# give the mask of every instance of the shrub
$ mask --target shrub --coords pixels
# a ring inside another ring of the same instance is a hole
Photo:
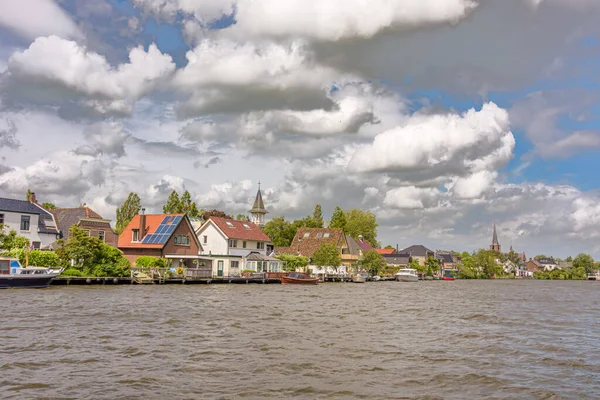
[[[83,276],[83,273],[80,271],[74,268],[68,268],[61,273],[62,276],[75,276],[75,277],[79,276]]]
[[[154,267],[165,268],[166,266],[166,259],[150,256],[140,256],[142,257],[138,257],[135,261],[135,266],[144,268],[145,267]]]

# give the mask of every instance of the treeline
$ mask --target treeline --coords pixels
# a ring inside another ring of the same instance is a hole
[[[334,210],[328,223],[326,224],[323,218],[321,205],[317,204],[312,215],[292,221],[285,220],[285,217],[276,217],[266,223],[263,230],[267,236],[271,239],[274,246],[279,247],[289,247],[298,229],[303,228],[340,228],[347,234],[355,238],[362,236],[364,240],[373,246],[378,248],[377,235],[377,229],[378,225],[375,215],[370,211],[366,211],[358,209],[353,209],[345,211],[338,206]]]

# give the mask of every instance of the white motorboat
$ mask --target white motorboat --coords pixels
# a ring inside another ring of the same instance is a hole
[[[45,288],[49,286],[51,281],[63,271],[63,268],[56,270],[48,268],[28,266],[24,268],[17,259],[11,258],[0,257],[0,288]]]
[[[418,281],[418,277],[417,272],[415,269],[405,268],[407,269],[400,269],[395,275],[397,281],[408,282],[416,282]]]
[[[366,282],[366,278],[362,275],[361,274],[357,274],[352,276],[352,282],[357,283],[362,283]]]

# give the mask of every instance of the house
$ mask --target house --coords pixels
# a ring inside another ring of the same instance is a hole
[[[144,214],[142,208],[142,213],[135,215],[120,235],[118,239],[118,247],[129,261],[134,263],[137,258],[143,256],[151,256],[169,259],[173,267],[179,267],[193,268],[210,262],[199,257],[202,248],[195,234],[189,218],[184,214]]]
[[[361,235],[360,234],[356,240],[356,241],[360,247],[363,253],[367,253],[369,251],[373,250],[373,248],[368,242],[364,241],[364,237]]]
[[[559,264],[551,257],[547,257],[549,258],[541,258],[537,259],[537,261],[543,271],[551,271],[555,269],[560,269],[560,268]]]
[[[0,225],[6,225],[9,230],[14,230],[20,236],[27,237],[34,249],[40,249],[47,248],[55,242],[61,237],[60,233],[53,215],[38,204],[34,193],[32,193],[29,201],[5,198],[0,198]]]
[[[373,249],[380,254],[385,255],[393,254],[397,252],[396,251],[395,249],[384,248],[382,249]]]
[[[344,234],[343,229],[333,228],[299,228],[289,248],[275,248],[276,254],[291,254],[304,256],[310,259],[322,244],[329,243],[335,245],[339,252],[342,260],[339,270],[329,268],[326,272],[331,273],[337,272],[348,273],[356,265],[358,260],[362,255],[362,249],[359,243],[350,237]],[[323,274],[325,271],[318,272],[319,268],[309,265],[309,269]]]
[[[460,257],[450,252],[444,252],[438,251],[435,256],[439,261],[442,272],[447,270],[452,271],[456,271],[457,266],[460,262]]]
[[[429,257],[434,257],[435,255],[434,251],[431,250],[422,245],[413,245],[398,252],[404,254],[409,254],[412,258],[414,260],[418,261],[421,266],[425,266],[425,263]]]
[[[280,272],[282,268],[282,262],[269,256],[267,250],[271,241],[255,223],[211,216],[195,233],[202,247],[202,255],[212,261],[214,276],[239,276],[245,270],[252,270],[258,272]]]
[[[390,267],[394,267],[407,268],[412,260],[410,254],[406,253],[395,253],[391,254],[384,254],[383,256],[387,266]]]
[[[70,231],[72,226],[77,226],[84,230],[89,236],[96,237],[103,242],[116,248],[118,244],[118,236],[111,227],[110,220],[104,218],[90,208],[83,206],[75,208],[58,208],[50,210],[56,221],[59,229],[66,240],[70,237]]]

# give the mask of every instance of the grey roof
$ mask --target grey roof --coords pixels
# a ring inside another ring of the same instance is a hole
[[[493,234],[492,245],[499,245],[499,243],[496,229],[496,225],[494,222],[493,230]]]
[[[265,214],[269,212],[265,209],[264,203],[262,198],[262,194],[260,189],[259,187],[252,209],[248,212],[255,213],[261,213]]]
[[[435,257],[441,260],[445,263],[455,263],[455,261],[452,254],[448,253],[437,253]]]
[[[396,253],[394,254],[387,254],[383,255],[385,261],[387,265],[408,265],[410,262],[410,255],[406,253],[400,254],[401,253]]]
[[[427,257],[428,255],[429,254],[434,255],[434,252],[431,250],[422,245],[413,245],[400,251],[400,253],[406,253],[412,256]]]
[[[13,212],[15,213],[39,215],[38,229],[38,233],[59,234],[58,228],[46,227],[45,220],[53,220],[53,216],[45,210],[42,207],[25,200],[21,200],[4,198],[0,198],[0,211]]]
[[[246,256],[246,260],[249,261],[267,261],[280,262],[280,260],[276,258],[258,253],[256,252],[251,252]]]
[[[348,246],[349,254],[356,255],[360,255],[362,251],[362,248],[358,241],[353,238],[349,235],[345,235]]]
[[[558,265],[556,261],[551,257],[549,258],[540,258],[536,260],[541,264],[548,265]]]

